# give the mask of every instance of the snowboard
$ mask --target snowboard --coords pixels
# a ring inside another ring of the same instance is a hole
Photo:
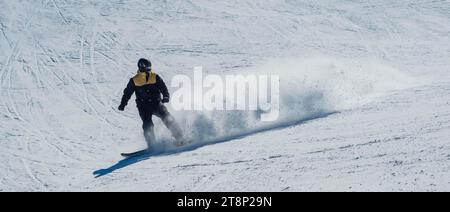
[[[125,153],[121,153],[121,156],[128,158],[141,156],[151,152],[152,151],[148,149],[144,149],[135,152]],[[181,141],[177,141],[174,143],[175,147],[179,148],[185,146],[189,145],[190,144],[194,142],[191,140],[183,140]]]
[[[129,158],[130,157],[136,157],[144,155],[150,152],[150,150],[146,149],[142,150],[140,150],[135,152],[127,153],[121,153],[121,156]]]

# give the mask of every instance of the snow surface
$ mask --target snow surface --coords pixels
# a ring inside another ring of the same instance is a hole
[[[0,0],[0,191],[450,191],[450,1],[336,0],[307,1],[283,0],[194,0],[154,1],[136,0],[88,1],[81,0]],[[124,161],[118,153],[137,150],[145,146],[139,117],[132,100],[124,112],[117,111],[123,88],[136,71],[135,64],[139,57],[150,57],[158,73],[168,82],[175,74],[190,74],[194,66],[203,66],[206,72],[215,74],[244,73],[258,74],[275,73],[281,75],[281,121],[268,125],[257,124],[248,113],[192,113],[172,111],[186,133],[197,141],[194,145],[174,150],[167,132],[160,122],[156,122],[158,135],[161,139],[157,154]]]

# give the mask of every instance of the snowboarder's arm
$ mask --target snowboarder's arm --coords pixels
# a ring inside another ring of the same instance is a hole
[[[128,103],[129,100],[135,91],[135,85],[132,79],[131,78],[127,86],[124,90],[123,95],[121,102],[121,104],[119,108],[119,110],[125,108],[125,107]]]
[[[165,103],[169,102],[170,96],[169,91],[168,93],[168,89],[165,83],[162,78],[158,75],[157,74],[156,81],[157,85],[159,90],[163,96],[163,103]]]

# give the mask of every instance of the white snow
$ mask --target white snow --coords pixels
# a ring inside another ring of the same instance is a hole
[[[0,5],[0,185],[0,191],[450,191],[450,1],[413,0],[397,1],[388,0],[358,1],[231,0],[153,1],[138,0],[88,1],[46,0],[32,1],[1,0]],[[117,111],[123,89],[136,71],[136,62],[141,57],[150,57],[157,72],[168,82],[175,74],[190,74],[194,66],[202,66],[206,72],[223,75],[230,73],[277,74],[281,76],[282,115],[280,122],[269,125],[257,124],[248,113],[192,113],[172,111],[186,133],[203,141],[186,148],[172,149],[167,131],[160,122],[156,122],[160,153],[146,158],[121,161],[120,153],[137,150],[145,146],[139,117],[132,99],[124,112]],[[200,137],[199,132],[210,132],[215,139]]]

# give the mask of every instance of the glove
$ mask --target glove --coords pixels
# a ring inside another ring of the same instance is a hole
[[[161,102],[164,103],[169,103],[170,100],[169,97],[164,97]]]
[[[125,107],[124,105],[120,105],[118,108],[119,111],[124,111]]]

